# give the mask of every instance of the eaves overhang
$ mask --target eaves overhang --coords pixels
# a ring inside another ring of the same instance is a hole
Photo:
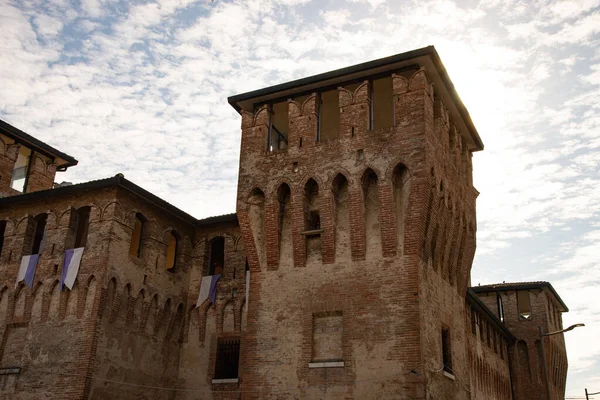
[[[0,120],[0,133],[8,137],[9,137],[17,143],[21,144],[46,156],[53,159],[59,169],[64,170],[69,167],[77,165],[78,161],[71,156],[64,153],[26,133],[21,130],[2,120]]]

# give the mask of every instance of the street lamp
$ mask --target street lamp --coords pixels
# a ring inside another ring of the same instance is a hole
[[[557,331],[545,333],[542,332],[542,328],[543,327],[539,326],[539,333],[541,346],[542,360],[543,367],[546,387],[547,399],[551,400],[550,393],[550,384],[547,367],[544,343],[544,337],[559,334],[570,331],[578,327],[584,327],[586,324],[580,323],[569,326],[568,328]]]
[[[589,400],[589,396],[591,395],[595,395],[600,394],[600,392],[590,393],[589,394],[586,387],[585,392],[586,396],[586,400]]]

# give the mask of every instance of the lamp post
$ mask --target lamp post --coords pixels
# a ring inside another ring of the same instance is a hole
[[[542,361],[544,373],[546,388],[547,400],[551,400],[550,393],[551,393],[550,388],[550,384],[546,360],[544,341],[544,336],[551,336],[573,330],[578,327],[582,327],[586,325],[580,322],[579,324],[575,324],[568,327],[568,328],[557,331],[545,333],[542,332],[542,328],[543,327],[539,326],[539,332],[541,348],[542,357]]]
[[[585,392],[586,396],[586,400],[589,400],[589,396],[591,395],[595,395],[600,394],[600,392],[590,393],[589,394],[586,387]]]

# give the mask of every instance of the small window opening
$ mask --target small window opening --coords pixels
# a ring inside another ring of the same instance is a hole
[[[21,146],[17,159],[13,168],[11,182],[10,186],[15,190],[25,193],[26,189],[30,162],[32,151],[25,147]]]
[[[6,222],[7,221],[3,220],[1,221],[0,222],[0,254],[1,254],[3,247],[4,238],[6,227]]]
[[[167,249],[166,265],[166,269],[170,271],[174,271],[176,264],[176,258],[178,247],[178,240],[174,232],[172,230],[169,237],[169,241]]]
[[[76,211],[77,224],[76,226],[74,248],[85,247],[87,240],[88,233],[89,227],[90,207],[82,207]]]
[[[270,121],[268,139],[268,152],[276,151],[286,149],[288,144],[289,121],[288,118],[288,101],[276,103],[271,105]]]
[[[307,231],[320,229],[320,215],[318,207],[318,201],[319,191],[318,184],[312,179],[310,179],[305,186],[305,230]]]
[[[371,129],[377,129],[393,127],[394,125],[394,114],[393,91],[393,86],[392,77],[388,76],[380,79],[372,80],[371,85]]]
[[[498,310],[498,314],[500,321],[504,323],[504,312],[502,299],[500,293],[498,293],[497,296]]]
[[[293,164],[293,168],[292,168],[294,173],[298,172],[299,168],[298,166],[298,162],[294,162]]]
[[[224,259],[225,241],[224,237],[221,236],[213,238],[210,242],[210,257],[208,275],[214,275],[223,274],[224,266]]]
[[[357,152],[357,157],[359,161],[365,160],[364,159],[364,151],[363,149],[359,149]]]
[[[129,254],[133,256],[138,258],[141,256],[142,244],[143,231],[145,219],[142,215],[138,213],[135,217],[134,226],[131,239],[130,246]]]
[[[43,248],[44,243],[45,239],[45,230],[47,219],[47,214],[41,214],[35,218],[35,229],[34,238],[32,246],[31,254],[40,254]]]
[[[318,128],[317,141],[323,141],[340,137],[339,136],[340,124],[339,99],[339,94],[337,89],[333,90],[320,93],[319,100],[319,124]]]
[[[529,291],[524,290],[522,291],[517,291],[517,302],[519,317],[520,320],[530,320],[532,317],[530,299],[529,295]]]
[[[473,335],[476,335],[477,326],[476,319],[476,314],[472,309],[471,311],[471,330]]]
[[[217,351],[215,369],[215,379],[233,379],[238,378],[239,357],[240,339],[238,338],[219,338],[217,346]]]
[[[453,373],[452,368],[451,347],[450,336],[450,332],[448,328],[442,328],[442,346],[443,366],[443,370],[450,373]]]

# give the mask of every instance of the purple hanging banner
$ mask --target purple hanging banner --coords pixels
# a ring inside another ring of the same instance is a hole
[[[221,274],[217,274],[219,275],[213,275],[212,277],[210,289],[209,297],[212,304],[214,304],[216,300],[216,292],[217,282],[221,276]]]
[[[39,258],[39,254],[34,254],[30,256],[28,266],[25,275],[24,280],[27,286],[31,289],[33,288],[33,283],[37,266]]]
[[[65,280],[70,263],[74,253],[74,249],[69,249],[65,251],[65,256],[59,284],[60,291],[64,290],[63,289]]]

